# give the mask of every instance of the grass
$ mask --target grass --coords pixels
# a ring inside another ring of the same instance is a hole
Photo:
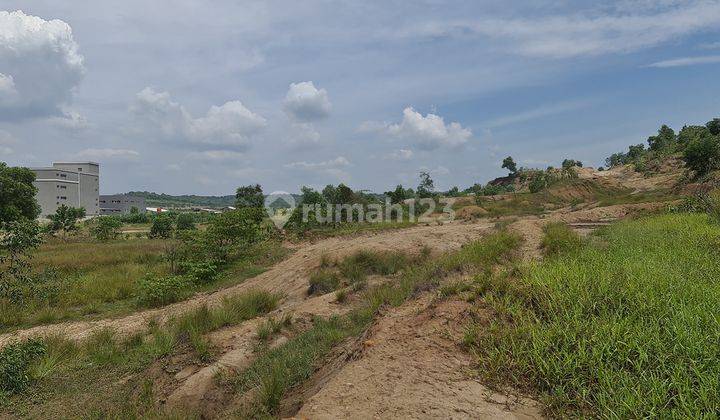
[[[326,238],[340,236],[345,236],[357,234],[378,232],[390,230],[403,229],[417,226],[417,222],[403,221],[385,221],[387,222],[367,223],[359,223],[355,222],[349,223],[342,223],[338,225],[329,225],[326,227],[315,228],[301,234],[302,238]]]
[[[546,256],[554,256],[579,250],[583,243],[581,237],[565,223],[559,222],[553,222],[543,226],[544,236],[541,243],[541,246]]]
[[[489,272],[492,266],[509,258],[522,241],[518,235],[503,231],[469,244],[458,251],[449,253],[411,265],[405,265],[396,281],[370,288],[365,291],[361,304],[347,315],[328,319],[315,318],[313,327],[279,347],[263,353],[245,370],[230,381],[238,393],[255,392],[253,403],[237,414],[243,418],[261,418],[275,415],[282,399],[288,390],[308,379],[321,364],[333,348],[347,338],[360,335],[370,324],[377,311],[385,305],[399,306],[420,291],[432,289],[439,284],[440,279],[454,272]],[[381,270],[399,266],[389,262],[398,260],[386,256],[369,258],[367,254],[363,253],[349,257],[349,261],[374,270]]]
[[[381,275],[386,276],[393,275],[408,267],[428,258],[430,253],[430,248],[423,248],[418,256],[411,257],[402,252],[380,252],[368,250],[361,250],[337,262],[332,261],[326,256],[321,257],[320,269],[311,275],[308,293],[312,295],[320,295],[334,291],[342,287],[351,286],[353,291],[362,290],[366,284],[367,275]]]
[[[477,356],[485,379],[534,390],[548,407],[551,416],[629,418],[709,418],[717,414],[720,406],[720,369],[718,347],[720,338],[720,225],[712,223],[706,215],[676,214],[650,217],[616,224],[599,232],[599,239],[574,252],[559,254],[527,269],[522,274],[495,279],[493,283],[486,283],[483,291],[484,301],[495,309],[499,315],[489,327],[470,326],[466,340]]]
[[[170,267],[163,257],[164,252],[172,245],[173,240],[149,239],[118,240],[106,242],[96,242],[86,238],[78,237],[64,241],[54,238],[43,244],[34,256],[32,263],[35,270],[40,271],[51,266],[58,269],[58,297],[51,302],[41,301],[30,301],[21,306],[0,299],[0,331],[4,332],[19,328],[84,318],[97,318],[129,314],[137,309],[138,284],[137,280],[147,275],[158,278],[170,275]],[[216,281],[187,289],[186,296],[198,291],[210,292],[231,286],[261,273],[287,255],[288,251],[276,241],[266,241],[251,247],[221,273]]]
[[[154,403],[152,398],[152,370],[147,370],[154,362],[162,358],[185,352],[189,347],[200,361],[207,361],[212,355],[212,349],[204,337],[209,332],[265,314],[276,307],[279,296],[263,291],[252,291],[225,299],[220,305],[210,308],[205,306],[170,321],[165,326],[151,325],[148,331],[121,339],[113,330],[99,330],[84,342],[79,344],[60,338],[51,337],[45,340],[47,352],[30,366],[31,388],[20,394],[0,400],[0,417],[8,416],[42,418],[68,418],[68,407],[72,407],[72,415],[81,418],[138,418],[147,416],[167,419],[165,414],[154,412]],[[184,417],[192,413],[182,413]]]

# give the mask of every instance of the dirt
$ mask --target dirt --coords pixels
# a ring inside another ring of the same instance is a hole
[[[382,315],[363,342],[363,350],[357,358],[344,365],[316,394],[308,398],[297,413],[295,418],[322,419],[355,418],[521,418],[525,419],[542,418],[541,407],[530,399],[515,395],[495,393],[471,377],[472,357],[459,347],[463,334],[463,326],[468,320],[472,306],[468,302],[451,300],[435,302],[433,294],[428,293]]]
[[[39,326],[0,335],[0,348],[12,342],[32,337],[45,336],[61,336],[67,339],[79,341],[102,329],[114,329],[119,336],[128,336],[146,329],[149,322],[153,320],[161,324],[169,319],[205,305],[212,306],[220,304],[223,298],[254,289],[260,289],[283,294],[282,307],[302,301],[306,297],[309,275],[319,266],[322,255],[340,258],[362,249],[397,251],[416,253],[426,246],[437,252],[442,252],[459,248],[464,244],[478,238],[494,225],[488,222],[465,224],[457,222],[438,225],[419,226],[400,230],[391,230],[364,235],[355,236],[351,239],[341,237],[325,239],[314,243],[299,245],[293,254],[264,273],[237,285],[216,292],[199,294],[188,300],[160,308],[140,311],[124,317],[89,321],[81,321]]]

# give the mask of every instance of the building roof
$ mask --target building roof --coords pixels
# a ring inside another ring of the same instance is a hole
[[[100,164],[96,162],[88,161],[63,161],[61,162],[53,162],[53,164],[88,164],[95,165],[99,166]]]

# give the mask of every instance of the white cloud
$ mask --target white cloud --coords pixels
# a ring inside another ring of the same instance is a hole
[[[544,117],[572,111],[590,106],[592,103],[589,101],[573,101],[571,102],[567,102],[551,104],[546,105],[525,111],[519,113],[498,118],[483,123],[484,126],[490,128],[495,128],[524,122]]]
[[[412,159],[414,155],[413,151],[408,149],[401,149],[391,152],[385,156],[385,159],[399,161],[407,161]]]
[[[62,116],[54,117],[50,118],[50,122],[59,127],[70,130],[81,130],[86,128],[90,125],[87,119],[82,115],[76,111],[70,110],[64,110]]]
[[[194,152],[189,154],[189,157],[193,159],[209,161],[219,161],[238,160],[243,158],[246,156],[242,153],[230,150],[207,150],[200,152]]]
[[[679,58],[661,61],[650,64],[648,67],[662,68],[666,68],[688,66],[698,65],[705,64],[711,64],[720,63],[720,56],[716,55],[717,56],[710,56],[688,57]]]
[[[82,159],[107,160],[132,160],[140,157],[140,153],[134,150],[126,149],[118,149],[106,148],[100,149],[94,148],[90,148],[81,151],[76,154],[76,157]]]
[[[564,58],[587,55],[597,55],[611,53],[624,53],[655,46],[702,31],[720,27],[720,3],[713,1],[697,0],[667,3],[659,8],[651,2],[638,5],[629,12],[610,14],[575,14],[532,18],[482,19],[470,21],[438,22],[403,30],[402,35],[408,37],[471,37],[482,36],[509,42],[507,48],[521,55],[537,57]]]
[[[462,127],[458,122],[453,122],[446,124],[443,118],[435,114],[429,113],[425,116],[416,111],[412,107],[404,108],[403,115],[403,119],[399,124],[380,125],[369,123],[363,123],[360,128],[365,130],[380,127],[380,131],[396,138],[408,140],[419,149],[428,150],[433,150],[443,146],[455,147],[463,145],[469,141],[472,137],[472,130]]]
[[[179,103],[172,101],[169,92],[158,92],[148,86],[136,95],[136,102],[131,106],[131,111],[142,126],[156,137],[165,140],[189,144],[214,150],[227,149],[244,151],[249,147],[251,137],[267,125],[265,118],[249,110],[239,101],[231,101],[219,106],[212,106],[204,117],[195,118]]]
[[[720,49],[720,41],[716,42],[713,42],[701,44],[698,47],[698,49],[707,50]]]
[[[320,169],[327,169],[343,167],[350,166],[350,162],[344,157],[340,156],[337,158],[321,162],[311,163],[304,161],[290,163],[283,165],[287,168],[296,168],[313,170]]]
[[[74,92],[84,74],[83,58],[73,37],[71,26],[60,20],[47,21],[38,17],[27,15],[21,11],[9,12],[0,10],[0,119],[9,120],[16,120],[33,117],[56,115],[61,107],[71,101]]]
[[[287,114],[299,121],[312,121],[321,119],[328,116],[332,108],[326,89],[317,89],[312,81],[307,82],[291,83],[284,102],[284,108]]]

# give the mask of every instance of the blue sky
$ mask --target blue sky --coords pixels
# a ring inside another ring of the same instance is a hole
[[[678,0],[594,2],[586,1],[272,1],[190,1],[99,1],[4,0],[0,11],[0,159],[14,165],[39,166],[55,160],[93,160],[102,163],[101,189],[103,193],[145,190],[170,193],[229,194],[239,185],[260,182],[267,191],[297,191],[300,186],[344,182],[356,189],[387,190],[399,183],[415,187],[419,170],[429,170],[440,187],[467,186],[503,175],[499,161],[510,154],[523,166],[545,167],[570,157],[598,167],[607,155],[644,140],[664,122],[679,130],[683,124],[702,124],[720,113],[720,1]]]

